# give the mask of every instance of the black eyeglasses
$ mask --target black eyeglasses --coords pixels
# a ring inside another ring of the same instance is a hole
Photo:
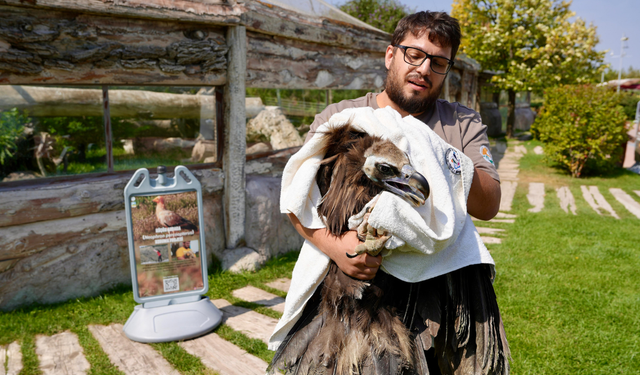
[[[447,74],[450,69],[454,64],[453,61],[444,57],[431,55],[417,48],[400,45],[395,45],[393,46],[402,49],[404,53],[404,61],[409,64],[415,66],[421,66],[427,58],[430,59],[430,68],[435,73],[443,75]]]

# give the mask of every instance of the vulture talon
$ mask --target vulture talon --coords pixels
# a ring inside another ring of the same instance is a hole
[[[352,259],[358,256],[359,255],[361,254],[356,253],[352,254],[346,253],[346,256],[351,259]]]

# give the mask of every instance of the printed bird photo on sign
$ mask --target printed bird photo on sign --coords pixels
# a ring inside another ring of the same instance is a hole
[[[195,191],[187,192],[145,196],[134,196],[131,200],[132,227],[136,261],[136,267],[139,297],[146,297],[185,291],[204,289],[200,256],[199,241],[199,223],[197,195]]]

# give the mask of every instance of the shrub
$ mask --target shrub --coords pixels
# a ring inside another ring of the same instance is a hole
[[[627,139],[625,124],[626,117],[620,102],[620,96],[606,89],[585,85],[579,86],[562,86],[550,89],[545,93],[543,106],[537,119],[532,127],[533,135],[546,144],[545,154],[548,160],[569,171],[573,177],[579,177],[585,174],[603,173],[614,168],[619,161],[623,150],[622,146]]]
[[[340,6],[340,10],[370,25],[388,33],[393,33],[398,23],[401,19],[409,14],[414,13],[409,8],[394,0],[350,0]]]

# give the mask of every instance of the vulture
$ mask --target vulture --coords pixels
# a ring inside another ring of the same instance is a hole
[[[332,260],[324,280],[307,303],[301,316],[278,348],[268,368],[267,373],[330,375],[463,374],[508,374],[508,348],[488,270],[484,265],[471,266],[419,283],[406,283],[379,269],[374,279],[365,282],[345,275]],[[410,165],[408,157],[391,142],[359,131],[348,125],[325,131],[324,158],[315,178],[323,198],[317,209],[331,235],[342,236],[348,229],[348,218],[363,211],[366,204],[382,191],[388,191],[401,197],[416,207],[424,203],[430,192],[427,180]],[[367,226],[366,219],[357,229],[360,240],[365,242],[356,248],[356,254],[345,254],[351,257],[366,251],[373,255],[378,253],[389,236]]]
[[[191,230],[198,231],[197,226],[190,221],[184,218],[176,213],[165,208],[164,200],[164,196],[158,196],[152,200],[154,201],[152,202],[157,203],[155,215],[159,223],[165,227],[174,227],[179,226],[183,230]]]

